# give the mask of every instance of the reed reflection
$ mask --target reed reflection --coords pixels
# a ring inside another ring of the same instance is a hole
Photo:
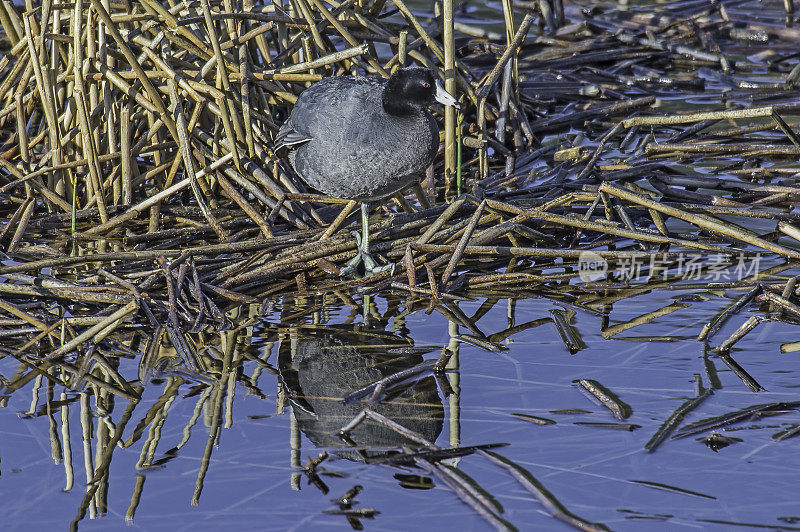
[[[402,487],[448,487],[483,516],[492,503],[469,493],[470,478],[453,470],[464,456],[501,446],[495,441],[463,446],[460,419],[461,386],[459,368],[459,348],[464,341],[497,352],[513,333],[548,322],[547,317],[515,326],[512,315],[506,330],[486,335],[475,323],[499,301],[490,299],[469,314],[455,302],[429,304],[429,308],[444,317],[448,333],[445,345],[416,346],[405,320],[431,302],[390,298],[356,300],[327,297],[284,299],[278,304],[246,304],[226,310],[226,328],[208,325],[197,331],[157,323],[152,327],[121,328],[103,340],[55,361],[15,358],[19,364],[2,368],[11,378],[1,378],[0,405],[6,406],[13,394],[27,396],[17,408],[28,423],[44,423],[50,440],[46,451],[64,472],[64,491],[81,492],[69,517],[73,531],[85,517],[96,518],[113,511],[132,521],[143,512],[142,502],[153,499],[154,482],[194,488],[180,503],[201,506],[207,481],[218,478],[236,435],[225,431],[236,423],[242,400],[264,402],[264,410],[288,414],[291,487],[298,489],[304,476],[314,481],[314,470],[302,458],[320,464],[325,453],[351,461],[389,466]],[[270,429],[250,426],[263,439],[283,438],[283,419]],[[150,480],[149,473],[162,468],[188,469],[187,474]],[[339,507],[353,526],[364,510]],[[314,484],[326,494],[327,488],[318,476]],[[312,442],[313,448],[300,449],[303,441]],[[503,511],[489,508],[492,515],[499,516]],[[444,435],[445,406],[448,424]]]

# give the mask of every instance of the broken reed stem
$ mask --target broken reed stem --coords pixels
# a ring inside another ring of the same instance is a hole
[[[367,44],[363,44],[340,51],[312,60],[282,68],[277,72],[284,74],[303,72],[309,71],[317,68],[335,63],[361,55],[368,53],[369,48]]]
[[[443,0],[443,30],[444,62],[444,86],[446,91],[458,99],[456,89],[455,60],[454,17],[454,0]],[[456,130],[456,109],[449,105],[444,108],[445,113],[444,168],[444,187],[445,199],[450,197],[455,184],[457,159]]]
[[[800,307],[790,301],[785,297],[766,291],[760,295],[755,299],[761,301],[768,301],[775,304],[786,312],[792,315],[796,319],[800,320]]]
[[[478,99],[484,99],[488,96],[493,85],[496,81],[506,64],[523,44],[534,18],[529,12],[524,18],[512,40],[508,45],[491,72],[487,75],[477,92]]]
[[[320,235],[319,240],[324,240],[332,236],[341,226],[344,221],[356,206],[357,202],[354,200],[350,200],[342,209],[335,219],[324,232]]]
[[[797,111],[797,106],[793,104],[788,105],[779,105],[724,111],[717,111],[683,114],[664,116],[653,116],[635,117],[623,120],[622,123],[625,128],[630,128],[636,126],[645,126],[672,125],[690,123],[711,120],[728,120],[749,118],[770,117],[779,112],[793,111]]]
[[[448,281],[458,263],[460,262],[464,251],[481,217],[486,204],[485,201],[480,203],[466,228],[459,242],[455,248],[442,276],[441,283],[441,287],[446,287]]]
[[[715,348],[715,350],[719,355],[727,354],[733,346],[736,343],[744,337],[748,333],[764,320],[764,318],[760,316],[751,316],[725,340],[720,345]]]
[[[758,285],[753,287],[736,301],[726,308],[721,311],[710,321],[704,326],[696,340],[705,342],[708,338],[712,337],[728,320],[732,316],[741,310],[754,299],[756,295],[762,288]]]

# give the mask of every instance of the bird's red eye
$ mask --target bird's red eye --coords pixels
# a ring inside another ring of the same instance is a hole
[[[426,82],[423,82],[422,85],[424,88],[428,88],[430,87],[430,83]]]

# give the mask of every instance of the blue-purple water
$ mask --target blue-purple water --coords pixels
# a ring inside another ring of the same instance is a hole
[[[365,463],[362,454],[341,451],[341,442],[331,434],[364,407],[373,408],[444,447],[499,443],[511,444],[494,450],[528,471],[572,514],[615,530],[729,530],[736,524],[790,529],[797,518],[796,473],[800,467],[799,437],[776,442],[771,436],[800,420],[796,411],[744,421],[716,431],[740,440],[715,452],[698,439],[712,431],[677,440],[668,439],[652,454],[643,447],[671,413],[696,393],[696,374],[707,388],[715,374],[720,386],[681,425],[757,404],[796,400],[800,368],[795,353],[781,354],[779,345],[797,340],[797,326],[775,321],[763,323],[736,345],[732,356],[765,390],[755,394],[718,358],[703,359],[703,345],[694,338],[715,314],[745,292],[690,290],[648,292],[613,304],[609,326],[682,300],[688,306],[604,340],[599,315],[578,310],[571,321],[588,347],[570,355],[552,322],[550,310],[564,308],[548,299],[497,301],[474,325],[488,338],[512,325],[534,322],[500,342],[508,349],[497,353],[451,338],[454,334],[477,334],[453,325],[437,309],[426,315],[424,305],[405,316],[405,302],[374,297],[373,315],[366,326],[360,309],[305,301],[308,309],[279,303],[241,331],[234,353],[246,353],[237,384],[201,385],[187,376],[174,394],[164,393],[181,382],[173,374],[148,384],[121,435],[125,447],[114,447],[108,476],[101,479],[93,501],[107,501],[106,514],[88,507],[77,522],[87,490],[80,394],[55,384],[52,394],[72,401],[46,408],[47,386],[34,379],[6,396],[0,412],[0,508],[4,530],[63,530],[75,525],[82,530],[215,530],[226,527],[244,530],[350,530],[346,516],[324,513],[341,508],[335,501],[356,485],[363,487],[351,507],[380,512],[357,521],[367,530],[443,529],[490,530],[491,526],[435,477],[432,489],[405,488],[396,475],[428,475],[420,469]],[[515,478],[480,454],[446,461],[468,475],[503,507],[495,513],[519,529],[567,530]],[[435,359],[445,345],[458,346],[457,361],[441,381],[427,371],[383,396],[387,407],[359,401],[344,406],[339,400],[345,393],[408,366]],[[103,413],[89,395],[91,458],[95,466],[104,459],[97,454],[98,428],[106,441],[121,424],[129,401],[120,397]],[[592,401],[572,381],[592,378],[633,409],[624,423],[640,426],[631,431],[575,422],[620,423],[606,406]],[[355,438],[375,458],[405,440],[390,430],[376,431],[374,426]],[[53,460],[53,440],[66,455],[62,414],[67,419],[74,483],[66,492],[68,467]],[[757,309],[754,302],[733,318],[710,340],[716,346]],[[331,455],[317,467],[318,484],[299,469],[324,449]],[[25,369],[8,356],[0,361],[0,372],[7,381]],[[123,357],[119,371],[126,379],[135,380],[137,362]],[[459,302],[459,308],[469,319],[486,301]],[[553,420],[554,424],[540,425],[513,414],[524,414]],[[635,337],[672,337],[674,341],[635,341]],[[435,349],[425,354],[397,346],[412,345]],[[208,442],[217,418],[217,440]],[[206,472],[202,456],[211,449]]]

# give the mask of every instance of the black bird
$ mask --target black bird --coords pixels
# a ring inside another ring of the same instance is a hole
[[[455,98],[444,89],[440,81],[429,69],[412,67],[400,69],[387,79],[375,76],[329,77],[314,84],[300,95],[288,119],[280,129],[275,140],[275,152],[289,148],[289,159],[294,169],[308,185],[327,195],[361,201],[362,237],[355,233],[360,251],[342,270],[342,275],[354,275],[358,264],[363,260],[366,274],[370,275],[394,267],[389,265],[379,267],[369,253],[368,215],[370,203],[377,202],[413,184],[433,161],[439,146],[438,125],[426,107],[437,102],[459,108]]]

